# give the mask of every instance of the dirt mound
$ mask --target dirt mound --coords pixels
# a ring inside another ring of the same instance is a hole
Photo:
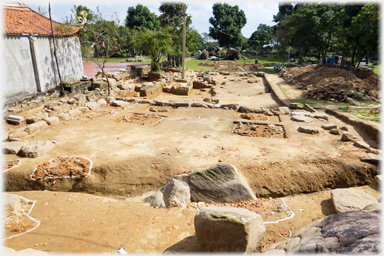
[[[282,77],[289,83],[296,85],[298,89],[303,89],[303,95],[308,98],[335,101],[335,102],[344,101],[350,101],[349,97],[360,99],[364,101],[377,101],[381,96],[379,90],[380,83],[379,78],[375,73],[368,69],[351,67],[341,67],[329,64],[320,64],[304,67],[284,68],[278,75]]]
[[[357,68],[353,67],[342,67],[329,64],[319,65],[313,65],[305,67],[299,67],[289,68],[286,77],[291,77],[295,80],[294,84],[300,84],[304,86],[312,84],[316,84],[318,86],[324,86],[331,83],[342,81],[352,85],[356,88],[360,88],[364,89],[368,91],[373,90],[378,90],[380,82],[378,77],[375,73],[368,69]],[[283,76],[285,78],[283,70],[279,75]]]
[[[212,61],[202,62],[197,65],[201,66],[205,66],[214,67],[215,72],[216,71],[259,71],[260,68],[264,67],[262,64],[244,63],[236,61],[224,60],[222,61]]]

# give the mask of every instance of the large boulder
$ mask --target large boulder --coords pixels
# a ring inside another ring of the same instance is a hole
[[[234,60],[238,58],[239,54],[239,53],[236,49],[232,48],[229,48],[226,53],[225,58],[227,60]]]
[[[190,201],[190,189],[187,183],[183,181],[175,179],[170,179],[163,187],[150,195],[148,197],[144,198],[144,202],[150,203],[150,206],[162,208],[163,207],[176,207],[185,208]]]
[[[314,222],[291,237],[281,242],[273,244],[264,251],[263,254],[268,254],[282,250],[288,254],[299,253],[307,255],[316,253],[331,254],[379,254],[381,246],[380,229],[381,218],[379,211],[357,211],[331,215],[324,219],[318,220]]]
[[[303,115],[293,115],[291,118],[291,120],[299,122],[306,122],[308,123],[314,121],[311,118]]]
[[[379,202],[376,199],[365,192],[360,190],[352,189],[334,189],[331,193],[333,205],[337,213],[349,212],[354,211],[359,211],[363,209],[368,205]]]
[[[204,60],[209,58],[209,52],[207,51],[203,51],[200,56],[199,58],[200,60]]]
[[[265,234],[265,228],[262,217],[258,214],[242,208],[209,206],[201,209],[195,216],[194,221],[196,236],[199,246],[201,252],[254,252],[260,244]]]
[[[38,157],[46,153],[51,150],[54,146],[54,145],[51,141],[47,141],[39,140],[38,141],[30,142],[23,145],[20,150],[18,154],[21,156],[25,157],[34,158]]]
[[[209,167],[196,169],[189,174],[175,176],[175,179],[186,181],[190,188],[191,197],[191,201],[197,202],[201,201],[209,203],[234,203],[250,199],[256,199],[255,195],[249,186],[247,181],[243,175],[239,173],[236,167],[229,163],[223,162]]]
[[[319,128],[315,127],[304,126],[300,126],[299,128],[298,126],[298,131],[300,132],[312,134],[318,134],[320,132]]]

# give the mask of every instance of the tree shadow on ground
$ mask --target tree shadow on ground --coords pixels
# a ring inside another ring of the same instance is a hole
[[[167,254],[184,253],[182,254],[189,253],[196,253],[200,252],[199,246],[198,243],[196,236],[190,236],[188,237],[187,237],[175,244],[167,248],[163,253],[163,254]]]

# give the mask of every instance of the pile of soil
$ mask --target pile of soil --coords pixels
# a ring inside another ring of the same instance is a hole
[[[297,88],[305,90],[302,94],[309,98],[341,101],[345,101],[347,97],[350,97],[356,93],[366,94],[371,97],[378,99],[380,98],[379,91],[380,81],[378,76],[372,71],[366,68],[346,67],[342,67],[329,64],[318,64],[305,67],[296,67],[283,69],[278,75],[282,77],[289,83],[297,85]]]
[[[212,61],[202,62],[197,65],[201,66],[205,66],[214,67],[215,72],[216,71],[259,71],[260,68],[264,67],[263,65],[259,64],[252,64],[239,62],[237,61],[224,60],[220,61]]]
[[[162,119],[160,116],[152,114],[131,114],[133,115],[129,115],[117,118],[117,121],[121,123],[131,123],[139,125],[149,125],[154,124],[161,121]]]
[[[16,166],[20,163],[20,160],[18,159],[14,160],[8,160],[3,162],[3,171],[5,171],[12,168]]]
[[[243,136],[256,137],[265,137],[269,138],[281,135],[285,134],[284,133],[282,126],[268,125],[259,124],[245,123],[240,123],[235,126],[233,133]]]
[[[32,174],[31,178],[34,180],[42,180],[46,178],[72,177],[86,177],[89,171],[91,164],[89,160],[79,157],[75,156],[71,156],[67,157],[57,157],[49,161],[45,161],[44,163],[39,165]]]
[[[263,115],[257,114],[243,113],[245,114],[241,114],[240,117],[246,119],[250,120],[267,121],[269,120],[267,116]]]

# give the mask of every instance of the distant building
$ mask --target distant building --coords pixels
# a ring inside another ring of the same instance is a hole
[[[3,66],[6,68],[3,71],[3,91],[6,101],[20,98],[38,92],[46,92],[57,87],[60,82],[55,61],[50,19],[38,12],[19,2],[9,2],[2,6],[4,11],[3,38]],[[55,37],[59,67],[61,76],[64,81],[70,83],[79,81],[83,75],[83,68],[79,37],[79,27],[66,26],[61,23],[53,21],[53,28]]]

